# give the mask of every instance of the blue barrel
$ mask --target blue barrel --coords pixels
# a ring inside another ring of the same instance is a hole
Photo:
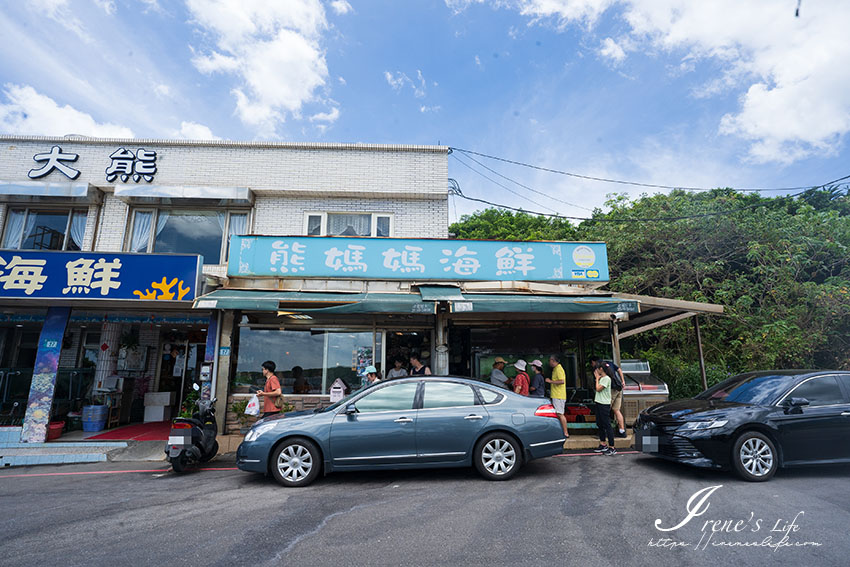
[[[108,407],[105,405],[93,405],[91,406],[84,406],[82,412],[82,427],[84,432],[94,432],[101,431],[105,427],[108,411]]]

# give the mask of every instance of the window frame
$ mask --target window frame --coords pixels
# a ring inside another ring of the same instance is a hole
[[[843,401],[835,403],[810,405],[806,406],[811,408],[820,407],[827,407],[838,406],[847,404],[847,395],[846,395],[842,384],[838,377],[834,374],[824,374],[820,375],[809,377],[794,385],[779,401],[776,405],[781,407],[785,402],[785,401],[794,397],[800,397],[794,395],[799,388],[813,380],[832,378],[842,396]]]
[[[363,215],[367,214],[371,215],[370,230],[370,234],[368,238],[393,238],[395,234],[395,226],[394,213],[369,211],[346,212],[340,211],[304,211],[302,227],[304,236],[309,236],[309,220],[311,216],[317,216],[321,217],[319,235],[312,236],[329,236],[327,233],[327,220],[328,214],[345,215]],[[389,235],[385,237],[381,237],[377,236],[377,221],[379,217],[385,217],[389,219]],[[366,235],[360,238],[367,238]]]
[[[5,237],[6,231],[8,228],[9,216],[16,211],[24,210],[24,226],[26,226],[26,220],[31,212],[56,213],[61,212],[65,212],[67,217],[63,242],[62,247],[59,251],[68,251],[67,247],[71,239],[70,232],[74,214],[80,212],[85,213],[86,217],[86,223],[88,223],[88,207],[79,207],[58,205],[54,206],[48,204],[41,206],[17,206],[13,203],[8,203],[3,226],[3,233],[0,237],[0,243]],[[10,250],[26,250],[21,248],[24,238],[23,231],[15,248],[6,248]],[[28,250],[39,251],[39,249],[25,249]]]
[[[421,381],[400,382],[396,381],[386,381],[386,383],[376,387],[369,388],[359,397],[355,400],[351,400],[348,405],[353,403],[358,413],[373,415],[383,413],[392,413],[413,411],[417,411],[423,385]],[[369,397],[389,388],[400,388],[406,386],[414,386],[413,396],[410,408],[402,409],[381,410],[371,411],[364,411],[357,407],[357,404]],[[345,413],[345,407],[341,413]]]
[[[479,394],[473,386],[465,383],[443,380],[423,380],[422,400],[419,409],[423,411],[454,409],[458,409],[474,407],[483,405]],[[427,391],[429,386],[433,384],[438,386],[445,385],[451,385],[465,387],[471,391],[473,402],[471,405],[455,405],[445,406],[425,407]]]
[[[154,253],[156,235],[153,229],[157,224],[160,210],[173,211],[201,211],[226,212],[226,219],[222,234],[219,263],[211,264],[205,261],[205,265],[226,265],[228,260],[231,216],[235,214],[239,215],[246,214],[246,233],[250,233],[252,220],[252,209],[246,208],[227,208],[223,210],[212,207],[161,207],[142,206],[130,208],[129,221],[126,225],[123,250],[127,252],[132,252],[130,248],[137,212],[143,213],[147,212],[152,213],[151,228],[148,237],[146,252],[139,252],[145,254]]]

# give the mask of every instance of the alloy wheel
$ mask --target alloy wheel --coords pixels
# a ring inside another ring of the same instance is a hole
[[[747,472],[756,477],[760,477],[769,473],[773,466],[774,456],[771,447],[764,440],[754,437],[745,441],[741,447],[740,452],[740,459],[741,463]]]
[[[307,478],[313,468],[313,458],[309,450],[304,446],[297,444],[292,444],[285,448],[280,454],[278,458],[277,467],[282,478],[291,482],[297,483]]]
[[[484,467],[491,473],[498,476],[503,475],[511,471],[515,465],[517,459],[515,450],[512,444],[504,439],[497,438],[491,440],[484,446],[481,457]]]

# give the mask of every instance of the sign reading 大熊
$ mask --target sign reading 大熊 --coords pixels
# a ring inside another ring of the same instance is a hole
[[[104,299],[190,301],[196,298],[198,280],[201,269],[201,257],[196,255],[118,254],[83,252],[64,252],[56,251],[42,252],[22,250],[0,250],[0,298]]]
[[[509,280],[570,282],[605,282],[609,279],[606,244],[601,243],[492,241],[377,238],[232,236],[228,267],[228,276],[316,277],[362,279],[469,280]]]

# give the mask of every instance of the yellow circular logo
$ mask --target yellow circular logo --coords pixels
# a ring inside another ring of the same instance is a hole
[[[589,246],[579,246],[572,252],[572,257],[576,265],[582,267],[591,267],[595,262],[595,253]]]

